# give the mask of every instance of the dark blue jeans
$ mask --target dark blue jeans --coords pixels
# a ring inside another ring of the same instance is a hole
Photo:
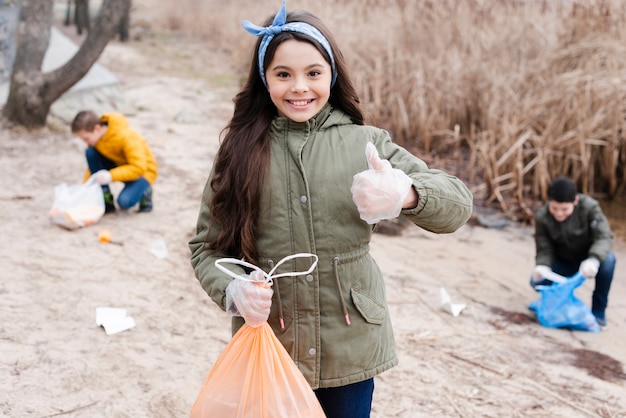
[[[369,418],[370,416],[374,387],[374,378],[340,387],[317,389],[315,393],[322,407],[327,418]]]
[[[150,186],[149,182],[145,178],[141,177],[139,179],[132,181],[124,182],[125,186],[120,193],[117,200],[118,206],[122,209],[128,209],[139,203],[143,196]],[[94,147],[88,147],[85,152],[87,162],[89,169],[92,174],[103,169],[110,170],[116,167],[116,164],[102,155]],[[102,186],[103,192],[110,191],[109,185]]]
[[[594,314],[600,314],[603,318],[608,302],[608,296],[613,278],[615,268],[616,260],[614,253],[610,252],[608,256],[600,264],[598,272],[595,278],[595,286],[592,297],[592,305],[591,309]],[[557,259],[552,266],[552,270],[556,273],[566,277],[576,274],[580,266],[580,262],[570,262]],[[546,279],[542,282],[536,283],[536,285],[549,285],[553,283]]]

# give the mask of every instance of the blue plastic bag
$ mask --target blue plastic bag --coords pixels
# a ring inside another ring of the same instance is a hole
[[[562,328],[574,330],[593,332],[599,332],[600,328],[593,314],[587,305],[574,294],[575,290],[584,283],[585,277],[579,272],[560,283],[556,283],[546,286],[537,286],[535,289],[541,293],[541,297],[530,304],[528,308],[536,313],[539,323],[543,326],[553,328]]]

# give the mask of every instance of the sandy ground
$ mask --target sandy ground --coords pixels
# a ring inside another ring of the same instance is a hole
[[[155,209],[151,214],[121,213],[105,216],[97,225],[70,232],[50,223],[47,216],[56,183],[78,183],[84,168],[82,145],[65,131],[46,130],[30,134],[0,130],[0,258],[0,412],[4,417],[186,417],[206,374],[230,337],[229,317],[215,306],[197,283],[189,263],[188,240],[193,234],[201,193],[218,141],[218,133],[229,117],[233,92],[232,74],[220,74],[199,48],[189,45],[148,42],[110,43],[100,61],[119,78],[131,123],[149,139],[160,165],[160,176],[155,187]],[[372,417],[626,417],[626,350],[626,271],[619,262],[607,315],[610,326],[598,334],[541,328],[526,306],[538,296],[526,283],[534,262],[532,232],[528,227],[511,225],[498,231],[468,224],[452,235],[434,235],[411,226],[400,236],[375,235],[372,250],[387,277],[388,297],[396,335],[400,365],[377,378]],[[137,324],[133,329],[109,336],[95,321],[96,307],[126,308]],[[454,301],[468,306],[457,318],[441,309],[439,293],[444,286]],[[106,227],[122,245],[100,244],[96,234]],[[152,246],[162,240],[167,244],[167,257],[160,259],[151,252]],[[619,260],[626,260],[626,244],[618,239],[615,249]],[[587,281],[578,292],[589,303],[592,283]]]

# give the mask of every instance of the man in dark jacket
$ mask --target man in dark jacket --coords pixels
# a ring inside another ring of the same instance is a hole
[[[566,277],[572,276],[579,271],[587,278],[595,278],[595,286],[592,298],[592,311],[599,325],[606,326],[605,312],[608,302],[608,295],[613,277],[616,260],[612,251],[613,237],[608,222],[596,200],[588,196],[578,193],[575,183],[568,178],[558,177],[551,182],[548,189],[548,201],[535,213],[536,265],[533,271],[531,281],[531,286],[550,285],[554,282],[548,279],[553,272]]]

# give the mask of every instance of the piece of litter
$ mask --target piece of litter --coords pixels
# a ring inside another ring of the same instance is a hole
[[[163,259],[167,257],[168,253],[167,246],[165,240],[162,239],[158,239],[152,242],[150,251],[155,257],[159,259]]]
[[[453,304],[449,295],[445,288],[441,287],[440,290],[441,302],[443,310],[451,314],[455,317],[459,315],[462,310],[466,308],[466,304]]]
[[[96,307],[96,324],[103,327],[107,335],[115,334],[132,328],[135,326],[135,322],[133,318],[127,315],[127,310],[123,308],[101,307]]]

